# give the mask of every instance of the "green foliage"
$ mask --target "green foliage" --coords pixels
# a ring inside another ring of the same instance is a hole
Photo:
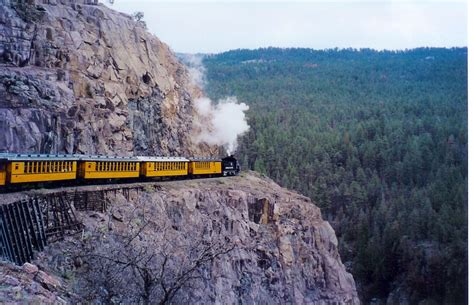
[[[337,232],[343,261],[349,262],[363,299],[384,298],[398,286],[409,290],[411,303],[427,300],[445,304],[461,304],[467,301],[467,48],[441,49],[425,48],[403,51],[386,51],[339,49],[324,50],[267,48],[256,50],[236,50],[206,57],[204,61],[208,72],[208,92],[214,99],[233,94],[251,107],[248,114],[251,131],[240,139],[239,155],[244,167],[256,170],[269,176],[281,184],[311,197],[322,210]]]

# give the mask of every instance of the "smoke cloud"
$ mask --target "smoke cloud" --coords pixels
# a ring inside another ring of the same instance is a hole
[[[201,131],[197,138],[198,141],[207,143],[211,145],[220,145],[225,147],[229,155],[233,153],[237,147],[237,142],[238,136],[248,131],[249,127],[244,113],[250,108],[244,103],[239,103],[236,97],[227,97],[219,100],[215,105],[209,98],[199,98],[194,101],[198,113],[201,117],[198,126]],[[206,123],[202,123],[201,119],[204,119]]]
[[[191,82],[196,85],[202,89],[204,89],[206,82],[205,73],[206,75],[206,70],[202,62],[203,55],[199,54],[177,54],[180,59],[187,67]]]
[[[194,105],[198,115],[194,122],[195,126],[199,133],[195,138],[198,143],[206,143],[210,145],[217,145],[225,147],[228,154],[232,154],[237,147],[237,138],[249,130],[249,126],[244,113],[250,108],[244,103],[239,103],[236,97],[227,97],[220,99],[215,103],[205,96],[194,100]],[[206,69],[202,62],[204,55],[200,54],[182,54],[177,54],[181,61],[187,66],[190,80],[195,85],[204,90],[207,83],[206,78]]]

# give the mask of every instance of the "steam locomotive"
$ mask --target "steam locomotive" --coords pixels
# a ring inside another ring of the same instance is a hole
[[[9,153],[0,153],[0,189],[16,185],[36,183],[46,183],[62,181],[77,181],[78,183],[86,181],[110,181],[120,179],[133,179],[184,178],[230,176],[238,175],[240,171],[239,161],[233,156],[228,156],[222,159],[212,158],[157,157],[149,156],[125,157],[96,156],[86,155],[15,154]]]

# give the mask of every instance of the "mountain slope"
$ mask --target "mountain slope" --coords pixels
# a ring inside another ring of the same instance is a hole
[[[367,302],[374,298],[393,304],[405,299],[415,304],[423,300],[440,304],[461,304],[467,302],[467,48],[444,49],[424,48],[402,51],[285,49],[269,48],[256,50],[236,50],[206,57],[203,62],[207,70],[207,91],[214,99],[233,94],[251,107],[248,113],[251,131],[241,139],[238,153],[246,167],[266,174],[282,185],[296,190],[312,198],[335,229],[339,238],[341,255],[357,281],[362,301]]]
[[[199,89],[190,84],[187,71],[177,60],[169,48],[129,16],[114,11],[94,1],[2,1],[0,15],[1,46],[0,53],[0,151],[21,152],[114,154],[127,155],[135,154],[166,155],[210,155],[210,147],[192,142],[193,127],[192,122],[196,115],[192,99],[201,95]]]
[[[353,278],[345,270],[338,253],[336,236],[329,223],[322,219],[320,211],[308,198],[282,188],[269,179],[254,173],[245,173],[239,177],[145,183],[142,191],[125,193],[118,188],[105,197],[108,209],[102,212],[95,210],[75,212],[84,227],[81,233],[53,243],[34,261],[57,285],[47,286],[49,299],[67,297],[68,302],[89,302],[146,303],[148,299],[154,304],[165,300],[169,303],[218,304],[359,304]],[[31,290],[30,269],[27,264],[23,273],[3,271],[10,276],[0,282],[11,288],[0,292],[0,300],[13,300],[16,285],[24,288],[25,293],[19,301],[46,300],[42,295]],[[174,286],[180,286],[171,298],[165,293]],[[98,187],[86,186],[77,190],[97,191]],[[181,281],[184,275],[191,274],[185,281]],[[105,206],[99,201],[97,207]]]

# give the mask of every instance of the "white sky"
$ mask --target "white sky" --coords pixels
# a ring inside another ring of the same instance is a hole
[[[111,7],[122,12],[131,13],[138,11],[144,12],[148,29],[177,52],[190,53],[215,53],[237,48],[282,47],[308,47],[318,49],[338,47],[389,49],[401,49],[425,46],[438,47],[467,46],[467,1],[396,1],[392,0],[364,1],[351,0],[323,1],[249,1],[237,1],[225,0],[217,1],[116,0]]]

